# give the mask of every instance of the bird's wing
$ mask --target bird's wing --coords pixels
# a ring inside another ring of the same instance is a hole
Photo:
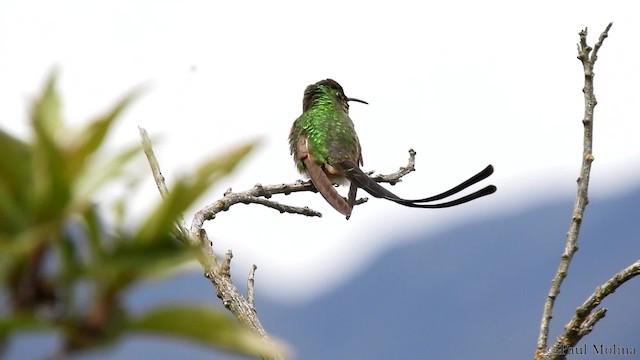
[[[296,158],[304,163],[307,172],[312,182],[316,188],[329,204],[342,214],[349,218],[352,210],[352,204],[348,203],[337,191],[321,166],[315,162],[308,149],[308,140],[306,135],[301,135],[297,143],[295,154]]]

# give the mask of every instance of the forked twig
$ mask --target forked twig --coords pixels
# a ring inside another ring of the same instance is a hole
[[[603,298],[612,293],[622,284],[637,275],[640,270],[640,261],[623,270],[597,289],[587,300],[583,305],[577,308],[575,317],[565,327],[565,331],[559,336],[551,347],[547,348],[550,321],[552,317],[553,307],[573,257],[578,249],[578,239],[585,209],[588,203],[588,190],[591,168],[593,160],[593,121],[594,109],[597,103],[595,95],[593,82],[594,74],[593,69],[597,58],[597,54],[607,36],[612,24],[611,22],[601,34],[593,49],[587,44],[587,28],[579,33],[580,41],[578,45],[578,59],[583,63],[584,77],[584,85],[583,89],[585,105],[583,121],[584,128],[583,153],[580,175],[578,179],[577,194],[567,237],[566,245],[561,258],[559,266],[552,280],[550,289],[545,302],[535,356],[536,360],[545,359],[565,359],[569,348],[576,345],[581,338],[590,333],[596,323],[606,315],[606,309],[595,310]]]

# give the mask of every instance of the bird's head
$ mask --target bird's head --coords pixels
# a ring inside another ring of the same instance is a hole
[[[310,85],[305,90],[303,100],[303,111],[305,112],[313,106],[319,101],[327,101],[337,100],[339,104],[345,112],[348,112],[349,107],[348,102],[353,101],[368,104],[367,102],[356,98],[350,98],[345,95],[342,86],[334,80],[330,79],[326,79]]]

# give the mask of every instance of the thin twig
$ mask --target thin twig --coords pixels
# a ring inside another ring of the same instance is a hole
[[[403,180],[400,179],[411,172],[415,171],[415,159],[416,153],[413,149],[409,149],[409,159],[407,165],[399,168],[399,170],[391,174],[385,175],[381,174],[370,177],[375,181],[379,183],[388,183],[394,185]],[[370,175],[374,172],[370,172],[369,175]]]
[[[257,270],[257,266],[254,264],[250,270],[247,282],[247,299],[251,307],[256,311],[255,308],[255,302],[254,293],[255,295],[254,285],[255,271]]]
[[[567,350],[575,346],[581,339],[592,331],[595,324],[606,315],[606,308],[600,308],[594,311],[604,298],[613,293],[623,284],[636,276],[640,275],[640,259],[633,264],[622,270],[604,283],[596,288],[593,294],[592,293],[583,304],[577,308],[573,317],[565,327],[564,331],[556,340],[554,344],[548,351],[548,355],[545,359],[554,360],[566,359]]]
[[[600,308],[588,316],[581,325],[578,333],[580,337],[584,337],[592,331],[595,325],[598,321],[606,316],[607,308]]]
[[[167,188],[165,179],[161,172],[160,167],[152,147],[152,144],[149,136],[146,130],[139,126],[139,132],[140,134],[144,152],[150,165],[154,180],[162,198],[166,198],[169,193]],[[183,216],[184,215],[180,215],[176,229],[179,237],[182,240],[190,243],[190,245],[198,245],[188,241],[193,240],[189,237],[188,237],[186,232],[187,226]]]
[[[591,165],[594,159],[593,154],[593,113],[597,102],[594,94],[593,81],[594,76],[593,69],[597,57],[597,53],[607,35],[613,23],[610,23],[600,37],[595,49],[593,49],[587,45],[587,28],[579,33],[580,41],[578,45],[578,58],[583,63],[584,77],[584,86],[583,90],[585,105],[583,121],[584,131],[582,164],[578,180],[577,193],[564,251],[561,257],[559,266],[551,282],[551,286],[545,302],[536,351],[536,359],[545,357],[548,340],[549,326],[552,315],[555,300],[560,291],[562,283],[566,277],[573,255],[578,251],[578,238],[585,209],[588,203],[588,189],[590,177]]]

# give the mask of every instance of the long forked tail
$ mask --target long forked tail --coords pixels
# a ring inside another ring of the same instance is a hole
[[[493,185],[487,186],[473,193],[454,200],[436,204],[426,204],[426,203],[444,199],[458,193],[490,176],[494,170],[491,164],[475,175],[456,186],[446,191],[436,195],[421,199],[410,200],[401,198],[380,185],[363,172],[355,163],[349,161],[339,165],[346,177],[351,181],[374,197],[383,198],[395,202],[404,206],[418,208],[444,208],[459,205],[496,192],[497,188]]]

